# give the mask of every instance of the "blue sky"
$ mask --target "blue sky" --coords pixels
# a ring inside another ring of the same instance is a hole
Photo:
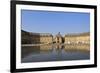
[[[23,30],[31,32],[44,33],[53,33],[51,34],[55,35],[59,32],[63,35],[69,33],[76,33],[89,32],[90,30],[90,14],[88,13],[84,13],[80,12],[82,13],[76,12],[59,12],[47,11],[43,11],[27,10],[21,10],[21,20],[22,18],[21,23],[22,26],[21,26]]]

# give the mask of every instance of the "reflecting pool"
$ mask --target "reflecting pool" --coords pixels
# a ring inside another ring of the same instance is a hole
[[[55,61],[63,61],[78,60],[86,60],[90,59],[90,46],[88,45],[52,45],[48,44],[50,45],[43,45],[37,46],[39,45],[33,46],[22,46],[21,49],[21,62],[23,63],[36,62],[40,62]]]

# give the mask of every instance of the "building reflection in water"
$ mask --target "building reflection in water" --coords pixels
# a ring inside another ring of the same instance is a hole
[[[34,54],[46,53],[50,53],[54,51],[55,52],[62,53],[60,52],[65,51],[67,54],[67,51],[85,51],[89,52],[90,48],[90,45],[70,45],[66,44],[68,45],[48,45],[34,46],[28,46],[22,47],[21,54],[22,54],[21,57],[24,58],[24,57],[29,55],[31,54],[35,55]]]
[[[79,53],[81,54],[82,52],[82,56],[84,51],[84,54],[87,54],[84,56],[89,55],[85,58],[89,58],[90,54],[89,56],[90,50],[90,45],[67,45],[69,44],[65,45],[59,45],[55,44],[57,45],[53,44],[52,45],[48,45],[34,46],[26,46],[22,47],[21,54],[21,59],[22,59],[28,56],[33,55],[40,55],[40,57],[44,57],[40,54],[44,54],[49,56],[47,57],[50,57],[52,60],[51,55],[52,57],[55,56],[56,56],[58,60],[58,58],[64,59],[62,58],[66,59],[69,57],[65,57],[69,55],[72,57],[72,56],[71,56],[73,52],[76,53],[74,52]],[[78,54],[76,57],[77,59]],[[73,56],[72,60],[74,57],[75,56]],[[56,59],[55,57],[53,59],[55,58]],[[80,58],[81,60],[81,57]],[[45,61],[45,58],[44,59]]]
[[[22,48],[21,51],[21,55],[22,53],[21,58],[25,58],[23,57],[27,56],[32,53],[33,54],[41,53],[40,52],[40,46],[27,46],[23,47],[20,48]]]
[[[47,53],[52,52],[53,48],[52,45],[41,45],[40,48],[40,52],[43,53]]]
[[[87,44],[82,45],[84,44],[75,45],[77,44],[73,45],[64,45],[64,50],[67,50],[65,51],[70,50],[68,51],[73,50],[87,51],[90,51],[90,46],[91,45]]]

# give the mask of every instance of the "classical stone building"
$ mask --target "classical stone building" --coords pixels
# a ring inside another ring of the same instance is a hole
[[[35,44],[40,43],[40,37],[39,33],[30,33],[32,32],[28,33],[32,36],[30,37],[31,39],[31,44]]]
[[[22,35],[21,33],[22,38],[21,36],[22,40],[22,44],[36,44],[39,43],[37,44],[44,43],[52,43],[53,39],[53,38],[52,34],[46,33],[35,33],[27,32],[22,30]]]
[[[76,34],[68,34],[63,37],[62,35],[61,37],[60,31],[55,37],[54,39],[52,35],[53,34],[47,33],[32,33],[34,32],[30,33],[32,32],[27,32],[22,30],[21,36],[21,40],[22,44],[47,44],[55,42],[55,43],[59,43],[62,44],[60,43],[71,44],[90,44],[90,33],[89,32],[87,33],[81,33],[79,34],[80,33]]]
[[[65,43],[70,44],[90,44],[90,33],[89,32],[87,33],[74,34],[69,34],[65,35],[64,39],[65,37]]]
[[[52,34],[46,33],[40,33],[40,43],[52,43],[53,42],[53,38]]]
[[[63,39],[63,38],[60,33],[60,31],[55,37],[55,43],[62,43]]]
[[[23,44],[27,44],[31,43],[31,35],[27,32],[23,30],[21,30],[21,43]]]

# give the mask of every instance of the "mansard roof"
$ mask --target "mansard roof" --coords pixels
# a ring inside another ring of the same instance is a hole
[[[34,32],[30,33],[35,36],[36,35],[46,37],[52,36],[52,34],[48,33],[32,33]]]
[[[89,36],[90,34],[90,32],[85,32],[87,33],[78,33],[74,34],[76,33],[72,34],[66,34],[65,37],[70,37],[81,36]]]

